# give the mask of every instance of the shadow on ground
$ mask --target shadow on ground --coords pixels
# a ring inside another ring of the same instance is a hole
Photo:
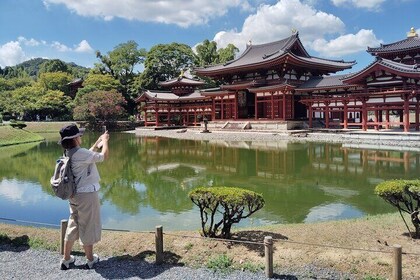
[[[8,251],[19,252],[28,250],[30,248],[29,241],[29,237],[26,235],[19,236],[12,239],[9,237],[5,235],[0,235],[0,251]]]
[[[95,271],[104,278],[109,279],[122,279],[136,277],[143,279],[153,278],[161,274],[172,267],[177,266],[184,266],[184,263],[178,262],[181,258],[180,256],[171,252],[167,251],[164,252],[164,263],[160,265],[156,265],[154,261],[155,257],[155,251],[144,251],[134,256],[126,255],[114,257],[101,261],[95,265]],[[85,268],[84,265],[75,268]]]
[[[232,246],[244,246],[249,250],[251,250],[257,253],[261,256],[264,256],[264,245],[262,245],[266,236],[270,236],[274,239],[272,240],[279,239],[286,240],[289,238],[285,236],[277,233],[276,233],[264,231],[258,231],[254,230],[250,231],[242,231],[234,233],[232,237],[233,240],[237,240],[248,241],[252,242],[261,243],[261,245],[259,244],[244,243],[232,242]],[[275,251],[275,247],[274,245],[274,249]]]

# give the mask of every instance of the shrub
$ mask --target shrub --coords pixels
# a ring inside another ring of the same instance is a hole
[[[12,128],[22,129],[26,127],[27,126],[24,122],[16,121],[18,122],[14,121],[12,122],[10,122],[10,126],[14,127]]]
[[[200,187],[190,192],[189,196],[193,203],[199,207],[200,211],[202,230],[202,234],[207,237],[220,237],[229,239],[231,236],[231,228],[234,223],[239,223],[242,219],[246,218],[263,207],[265,203],[262,195],[245,189],[230,187]],[[216,214],[220,214],[221,218],[217,223],[216,221]]]
[[[375,193],[389,203],[398,209],[405,224],[412,237],[420,238],[420,221],[419,217],[420,197],[420,180],[389,180],[381,183],[377,185],[375,189]],[[410,215],[411,221],[415,229],[414,236],[411,232],[401,212],[405,212]]]

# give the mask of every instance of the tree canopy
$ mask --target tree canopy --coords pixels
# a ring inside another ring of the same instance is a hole
[[[188,45],[176,43],[169,44],[159,44],[152,47],[148,53],[144,64],[145,68],[144,72],[140,75],[140,88],[155,89],[159,88],[159,82],[174,78],[180,75],[181,71],[192,68],[196,64],[197,60],[196,56]]]

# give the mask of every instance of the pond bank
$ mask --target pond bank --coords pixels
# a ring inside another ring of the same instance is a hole
[[[63,272],[58,270],[59,255],[58,250],[59,230],[0,224],[0,256],[0,262],[7,265],[0,265],[0,277],[11,272],[11,268],[22,268],[21,272],[14,272],[17,278],[21,278],[25,275],[44,275],[43,279],[55,279],[59,276],[86,279],[112,279],[119,278],[146,279],[266,279],[264,275],[264,247],[257,244],[248,244],[225,241],[218,241],[201,238],[197,231],[179,232],[164,232],[165,266],[154,266],[154,232],[126,232],[104,231],[102,240],[95,248],[103,260],[94,271],[75,269]],[[389,279],[392,273],[392,246],[397,243],[403,247],[403,279],[418,279],[418,263],[420,259],[420,240],[410,239],[406,234],[406,229],[399,214],[395,213],[347,220],[304,224],[275,225],[264,227],[243,229],[234,232],[234,238],[260,244],[267,234],[274,238],[274,272],[276,277],[282,279]],[[230,268],[237,272],[224,275],[217,274],[202,268],[209,265],[209,259],[220,260],[222,255],[228,256],[232,261]],[[21,237],[20,249],[14,249],[4,243],[4,235],[11,240]],[[77,243],[74,253],[77,257],[77,268],[81,268],[84,260],[83,251]],[[26,244],[43,249],[29,250]],[[38,265],[27,265],[34,262]]]
[[[0,147],[26,143],[37,142],[43,141],[44,139],[43,137],[35,133],[29,131],[25,129],[22,129],[14,128],[8,125],[4,125],[0,126]]]
[[[193,128],[169,130],[155,130],[151,128],[140,127],[132,132],[139,136],[158,137],[165,137],[179,139],[184,139],[210,141],[263,141],[267,142],[278,141],[285,141],[294,143],[315,142],[341,143],[348,145],[362,145],[361,148],[365,145],[370,145],[369,148],[390,149],[406,149],[420,152],[420,132],[402,133],[398,131],[381,132],[371,131],[364,132],[356,131],[313,131],[287,131],[283,132],[273,131],[272,132],[262,131],[243,130],[239,131],[214,130],[209,133],[203,133],[201,128]]]

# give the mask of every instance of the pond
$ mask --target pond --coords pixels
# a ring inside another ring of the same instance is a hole
[[[356,149],[339,144],[274,142],[238,142],[182,140],[154,137],[141,137],[128,133],[111,133],[109,160],[98,165],[101,176],[101,198],[103,227],[109,229],[132,230],[154,230],[156,225],[163,225],[165,230],[196,230],[200,228],[199,209],[188,199],[188,192],[198,186],[234,186],[248,189],[262,194],[266,202],[264,208],[235,227],[245,227],[283,223],[307,223],[329,220],[337,220],[390,212],[395,210],[374,194],[374,188],[380,181],[399,178],[414,179],[420,172],[420,153],[415,151],[400,151]],[[68,219],[68,207],[67,202],[55,197],[49,185],[56,158],[63,152],[57,143],[58,139],[55,135],[48,135],[45,142],[20,145],[0,148],[0,222],[22,223],[27,221],[50,225],[58,225],[61,219]],[[85,133],[82,146],[89,147],[99,135]]]

